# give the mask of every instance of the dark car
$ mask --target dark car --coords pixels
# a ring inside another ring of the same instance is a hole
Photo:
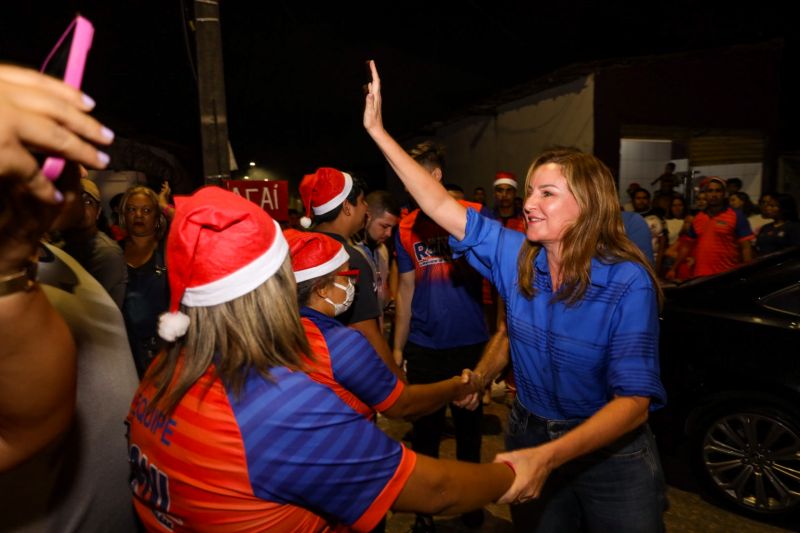
[[[713,493],[745,512],[765,516],[800,512],[800,247],[763,257],[731,272],[665,288],[665,305],[662,313],[660,351],[663,380],[668,393],[669,406],[652,418],[662,447],[669,449],[681,444],[688,452],[700,475]]]

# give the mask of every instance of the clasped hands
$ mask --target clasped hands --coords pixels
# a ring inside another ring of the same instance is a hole
[[[461,396],[452,402],[455,406],[471,410],[475,410],[480,404],[481,400],[486,384],[485,377],[481,374],[470,369],[464,369],[460,377],[461,389],[460,388]]]
[[[512,485],[508,490],[497,502],[503,504],[517,504],[527,502],[540,496],[542,488],[554,467],[552,449],[550,443],[545,445],[497,454],[493,462],[507,463],[512,467],[515,473],[515,479]],[[469,369],[464,369],[460,377],[461,383],[464,387],[464,395],[452,403],[457,406],[471,410],[476,409],[480,403],[487,384],[486,376]]]

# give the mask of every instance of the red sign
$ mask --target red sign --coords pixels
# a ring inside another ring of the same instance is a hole
[[[223,180],[224,185],[228,190],[249,200],[258,205],[277,221],[282,222],[288,221],[288,205],[289,197],[287,181],[236,180]]]

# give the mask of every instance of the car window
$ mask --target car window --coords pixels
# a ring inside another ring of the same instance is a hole
[[[789,287],[782,289],[762,298],[760,302],[762,306],[768,309],[785,313],[800,317],[800,282]]]

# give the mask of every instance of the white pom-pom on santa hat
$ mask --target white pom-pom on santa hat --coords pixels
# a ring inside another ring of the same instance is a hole
[[[288,255],[288,246],[278,224],[256,204],[218,187],[204,187],[191,196],[175,198],[176,211],[167,242],[167,273],[170,285],[170,305],[167,313],[162,314],[159,319],[159,335],[169,342],[174,342],[187,332],[190,321],[189,317],[180,311],[180,306],[193,307],[208,307],[234,300],[256,289],[278,271]]]
[[[179,311],[177,312],[170,312],[162,313],[159,318],[158,332],[160,337],[169,342],[173,342],[184,335],[187,331],[190,323],[190,317]]]
[[[301,218],[300,225],[305,228],[311,228],[311,215],[322,215],[334,210],[341,205],[350,194],[354,185],[352,177],[348,174],[333,168],[324,167],[319,169],[314,173],[305,176],[298,187],[305,210],[305,216]]]

